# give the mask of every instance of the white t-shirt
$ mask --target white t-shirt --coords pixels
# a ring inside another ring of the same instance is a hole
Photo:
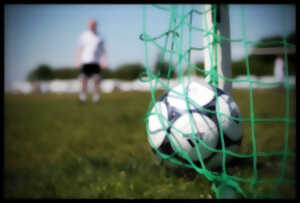
[[[102,54],[105,50],[104,43],[104,41],[100,35],[89,30],[90,31],[85,31],[85,32],[81,34],[79,41],[79,46],[81,49],[81,56],[80,61],[81,65],[84,64],[92,63],[96,63],[98,64],[100,60],[100,58]]]

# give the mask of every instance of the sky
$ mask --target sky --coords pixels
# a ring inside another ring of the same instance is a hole
[[[88,20],[92,18],[98,20],[98,30],[105,40],[108,57],[108,65],[111,69],[115,69],[119,66],[126,63],[140,63],[144,65],[146,59],[144,42],[138,38],[143,31],[143,23],[146,23],[147,33],[156,36],[167,31],[169,20],[169,16],[168,12],[146,4],[95,4],[4,4],[4,70],[5,86],[16,81],[25,81],[28,73],[41,64],[46,64],[53,68],[74,67],[75,52],[80,34],[87,29]],[[288,4],[260,4],[242,5],[234,4],[229,6],[230,18],[230,26],[231,38],[236,39],[240,39],[244,35],[248,40],[257,41],[265,37],[293,33],[296,29],[296,11],[295,6]],[[236,45],[232,43],[232,58],[237,59],[243,57],[243,48],[241,44]],[[153,46],[150,46],[148,56],[150,67],[156,61],[159,50]],[[202,40],[202,35],[193,32],[192,42],[193,46],[201,46]],[[203,59],[201,55],[195,52],[192,56],[192,63]],[[201,20],[194,17],[193,22],[193,26],[201,26]],[[143,19],[143,8],[146,7],[146,20]],[[191,5],[185,4],[185,8],[189,9]],[[167,9],[170,5],[164,4],[163,7]],[[192,5],[197,7],[201,8],[201,5]]]

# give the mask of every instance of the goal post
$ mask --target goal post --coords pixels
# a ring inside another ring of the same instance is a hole
[[[203,25],[206,31],[204,38],[203,36],[204,52],[204,65],[205,71],[211,71],[216,65],[216,70],[218,75],[223,77],[217,77],[217,83],[219,88],[223,90],[230,95],[232,95],[232,83],[230,80],[226,80],[226,78],[232,78],[231,46],[230,41],[221,39],[224,38],[230,38],[229,10],[228,5],[222,5],[218,4],[215,8],[210,4],[204,5]],[[209,74],[206,78],[206,81],[211,81],[211,76]],[[216,9],[215,16],[213,14],[213,9]],[[216,20],[216,23],[213,21]],[[216,51],[215,53],[214,48]]]

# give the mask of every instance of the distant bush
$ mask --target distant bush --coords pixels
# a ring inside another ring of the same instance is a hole
[[[53,69],[48,65],[40,65],[35,69],[28,74],[27,79],[29,81],[37,81],[59,79],[73,79],[78,78],[78,77],[80,73],[80,69],[76,69],[72,67],[57,68]],[[106,79],[110,78],[114,78],[122,80],[133,80],[138,78],[141,73],[145,71],[145,70],[144,66],[138,63],[133,63],[131,64],[125,64],[118,67],[114,70],[112,70],[108,68],[102,70],[102,78]]]
[[[272,75],[274,70],[274,64],[276,57],[276,55],[250,55],[249,58],[250,73],[254,75],[260,76],[263,75]],[[264,38],[259,41],[255,44],[255,47],[279,47],[277,46],[283,47],[283,40],[284,40],[283,36],[277,35],[279,36],[273,36]],[[296,54],[289,54],[287,55],[288,65],[288,74],[291,75],[295,75],[296,71]],[[286,37],[286,41],[287,43],[296,45],[296,37],[295,33],[291,33]],[[285,55],[284,52],[283,55]]]
[[[203,70],[204,72],[204,62],[198,62],[198,64],[197,62],[195,66],[199,69]],[[197,70],[196,71],[196,75],[198,76],[200,76],[204,77],[205,75],[205,73],[201,71]]]
[[[266,75],[273,75],[274,64],[275,56],[269,57],[265,56],[265,58],[262,56],[249,56],[248,59],[248,65],[249,71],[251,75],[261,76]],[[232,62],[232,76],[233,78],[239,75],[247,75],[247,66],[245,58],[240,60]]]
[[[80,69],[70,68],[59,68],[57,69],[53,69],[54,78],[57,79],[72,79],[77,78],[80,72]]]
[[[249,55],[248,58],[249,66],[249,70],[250,74],[258,76],[269,75],[273,75],[274,67],[274,63],[277,55]],[[260,40],[253,46],[257,47],[267,47],[282,46],[283,36],[270,36],[272,37],[267,37]],[[233,78],[239,75],[247,75],[247,68],[246,61],[243,57],[243,59],[232,62],[232,76]],[[288,54],[288,75],[296,75],[296,54]],[[292,33],[286,37],[287,42],[292,44],[296,44],[296,34]],[[196,65],[198,68],[204,70],[204,62],[197,62]],[[197,70],[196,73],[199,76],[205,76],[203,72]]]
[[[53,71],[50,66],[43,64],[41,65],[40,65],[35,69],[28,74],[27,78],[29,81],[46,80],[44,81],[52,80],[54,78],[54,74]]]
[[[159,61],[155,64],[154,69],[154,74],[155,74],[160,77],[163,78],[175,78],[177,75],[175,71],[173,66],[167,62],[163,62]],[[169,70],[173,70],[171,71],[169,73]]]
[[[255,46],[256,47],[274,47],[283,46],[282,42],[283,42],[284,37],[280,35],[276,35],[276,36],[267,37],[263,38],[256,43]],[[287,36],[286,37],[286,41],[289,43],[297,45],[296,44],[296,34],[294,33],[292,33]]]
[[[108,68],[104,68],[106,69],[102,69],[101,75],[103,79],[106,79],[114,77],[113,76],[113,71]]]
[[[274,73],[274,64],[276,57],[277,56],[262,56],[252,55],[248,57],[249,67],[249,71],[251,75],[261,76],[268,75],[273,75]],[[247,67],[245,59],[240,59],[242,60],[234,61],[232,63],[232,76],[235,77],[239,75],[247,75]],[[291,75],[295,75],[296,72],[295,67],[295,63],[294,61],[295,55],[289,55],[288,58],[288,74]]]
[[[274,73],[274,67],[275,57],[277,56],[262,56],[252,55],[248,57],[249,67],[249,71],[251,75],[260,76],[269,75],[273,75]],[[240,75],[247,75],[247,67],[245,59],[240,59],[242,60],[233,61],[232,64],[232,78],[234,78]],[[295,62],[295,55],[289,55],[288,58],[288,74],[291,75],[295,75],[296,73]],[[204,63],[202,62],[197,62],[196,65],[198,68],[204,70]],[[205,77],[204,73],[198,70],[197,70],[195,75]]]
[[[145,69],[143,65],[136,63],[132,64],[127,64],[119,66],[116,70],[111,73],[111,76],[114,78],[124,80],[133,80],[138,78],[141,73],[145,71]]]

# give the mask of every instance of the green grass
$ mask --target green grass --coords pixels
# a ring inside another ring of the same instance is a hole
[[[85,104],[78,103],[76,94],[13,95],[5,93],[4,105],[4,198],[11,198],[170,198],[214,198],[215,194],[211,189],[211,184],[206,178],[190,169],[172,169],[160,166],[152,153],[147,140],[144,118],[150,99],[150,92],[115,92],[110,94],[103,94],[100,103],[96,104],[89,102]],[[254,95],[255,117],[285,117],[285,100],[284,93],[271,90],[255,90]],[[279,122],[274,123],[256,123],[255,128],[256,143],[258,151],[282,151],[285,125]],[[259,179],[266,179],[279,177],[278,171],[281,165],[281,157],[273,157],[259,162]],[[244,160],[228,169],[231,174],[238,177],[249,178],[253,175],[253,164],[251,160]],[[234,97],[240,107],[243,117],[249,117],[249,90],[235,90]],[[248,153],[252,151],[251,126],[248,121],[243,128],[244,138],[242,144],[241,153]],[[284,198],[295,198],[295,188],[287,184],[281,191]],[[289,140],[289,151],[295,151],[295,123],[290,127]],[[293,179],[294,169],[293,160],[288,159],[287,175]],[[291,117],[295,119],[295,102],[296,95],[292,91],[291,98]],[[268,191],[272,184],[257,185],[258,190],[264,193]],[[247,191],[251,190],[249,184],[240,184]]]

